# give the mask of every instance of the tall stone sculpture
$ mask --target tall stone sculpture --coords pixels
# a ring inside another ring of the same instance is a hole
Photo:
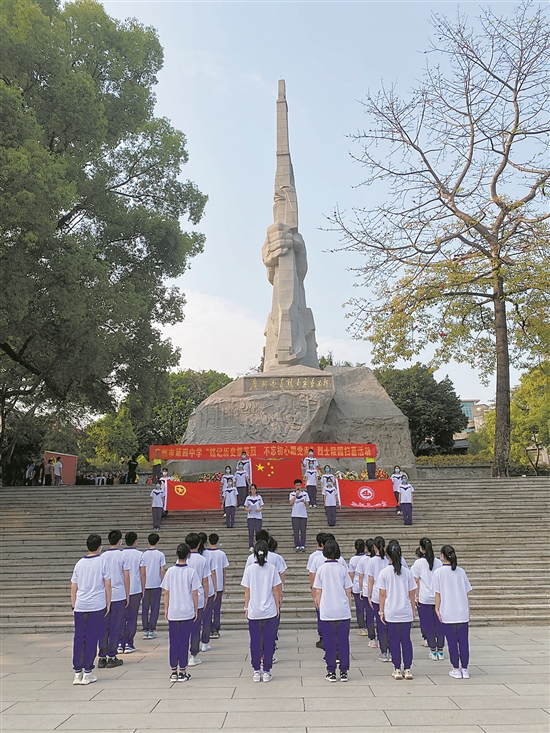
[[[268,372],[279,366],[303,365],[319,369],[314,320],[311,310],[306,306],[304,279],[307,272],[307,258],[304,240],[298,231],[298,207],[294,176],[289,147],[288,122],[288,111],[284,79],[278,82],[277,117],[277,161],[273,212],[275,221],[268,228],[262,251],[262,257],[267,270],[268,281],[273,285],[272,309],[267,319],[265,333],[266,339],[264,371]]]

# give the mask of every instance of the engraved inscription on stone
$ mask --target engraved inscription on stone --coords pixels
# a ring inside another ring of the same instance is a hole
[[[334,387],[332,375],[325,375],[317,377],[307,376],[277,377],[269,377],[268,375],[264,377],[244,377],[244,393],[257,392],[290,391],[332,391]]]

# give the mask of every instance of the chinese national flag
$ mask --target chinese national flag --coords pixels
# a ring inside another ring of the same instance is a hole
[[[297,457],[286,458],[252,459],[252,482],[257,484],[259,490],[266,488],[292,488],[294,480],[302,478],[301,462],[301,458]]]
[[[176,481],[168,481],[167,502],[166,507],[168,511],[196,511],[214,509],[220,509],[220,482],[198,482]]]

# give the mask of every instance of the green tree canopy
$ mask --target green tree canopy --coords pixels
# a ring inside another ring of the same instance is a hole
[[[59,6],[51,0],[5,0],[0,6],[0,265],[3,275],[0,293],[0,445],[12,409],[35,411],[37,405],[82,404],[96,411],[105,411],[121,393],[139,390],[144,396],[161,391],[167,368],[176,365],[179,356],[169,341],[161,336],[161,326],[182,320],[183,293],[165,284],[165,279],[182,275],[191,258],[202,250],[204,238],[200,233],[182,231],[180,220],[199,223],[207,199],[192,182],[180,180],[180,171],[187,158],[185,137],[165,119],[153,116],[155,78],[162,65],[163,53],[155,31],[132,20],[120,21],[110,18],[99,3],[86,0]]]
[[[425,444],[440,452],[450,451],[454,443],[453,434],[467,427],[468,420],[462,410],[460,401],[454,390],[451,380],[447,376],[439,382],[434,378],[432,370],[426,366],[419,363],[407,369],[382,368],[374,371],[375,375],[390,397],[408,419],[413,453],[417,456]]]

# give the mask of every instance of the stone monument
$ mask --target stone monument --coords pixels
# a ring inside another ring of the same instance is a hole
[[[274,223],[269,226],[261,254],[273,289],[272,307],[265,328],[266,344],[263,372],[239,378],[203,401],[192,414],[183,441],[190,444],[271,442],[376,443],[378,447],[378,466],[392,471],[395,463],[415,475],[415,470],[407,419],[394,404],[368,367],[328,367],[322,371],[319,367],[313,314],[306,304],[304,281],[307,270],[307,258],[304,240],[298,231],[298,205],[288,137],[288,113],[284,81],[279,81],[277,105],[277,159],[274,200]],[[185,475],[222,469],[224,462],[173,462],[173,470]],[[350,468],[361,471],[366,465],[359,459],[332,460],[333,468]]]

